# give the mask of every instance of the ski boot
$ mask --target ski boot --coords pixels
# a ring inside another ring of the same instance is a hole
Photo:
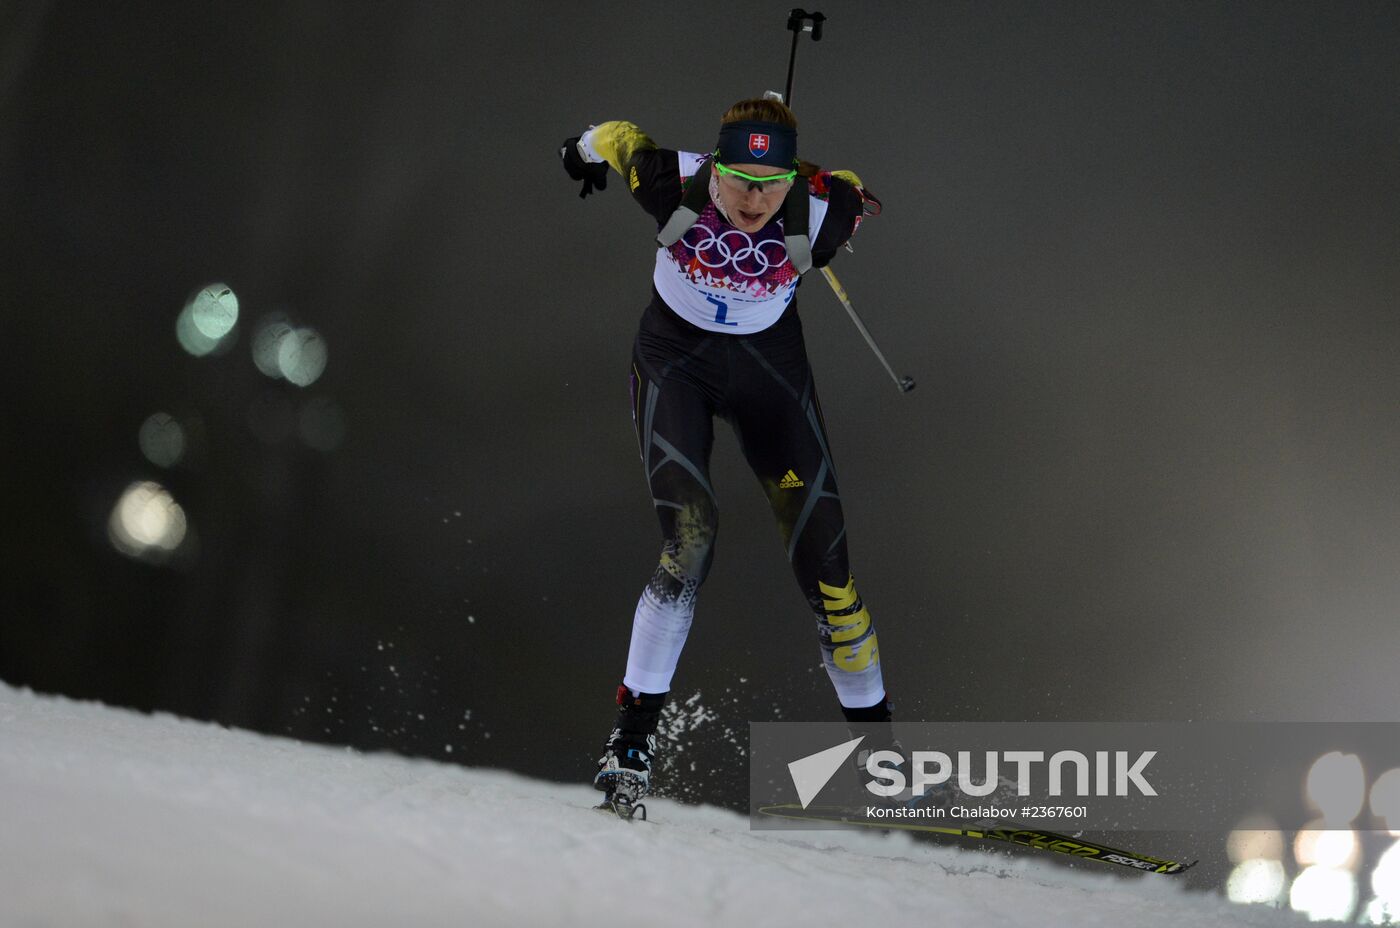
[[[985,830],[1005,821],[1005,817],[955,818],[949,812],[957,805],[1007,808],[1014,809],[1027,800],[1017,796],[1017,782],[1003,773],[999,775],[997,785],[989,795],[982,797],[969,797],[957,789],[957,770],[951,770],[949,780],[936,786],[925,786],[921,795],[916,795],[912,787],[912,770],[908,754],[893,734],[891,723],[892,707],[887,697],[880,703],[865,709],[843,709],[851,737],[866,736],[853,758],[861,784],[865,786],[875,779],[865,766],[871,753],[882,750],[894,751],[901,759],[884,767],[897,769],[905,775],[906,788],[893,796],[883,797],[884,804],[922,810],[920,816],[940,820],[951,827]]]
[[[865,787],[876,779],[867,768],[868,757],[879,751],[892,751],[899,755],[899,761],[884,766],[896,769],[903,773],[908,784],[910,771],[907,755],[902,745],[894,736],[892,726],[892,705],[887,696],[874,706],[853,709],[841,707],[851,738],[864,737],[852,760],[859,782]],[[907,804],[913,795],[907,784],[905,789],[895,796],[883,798],[883,802],[893,805]],[[874,801],[881,802],[880,798],[870,796]]]
[[[635,694],[623,684],[617,692],[618,713],[615,726],[606,743],[603,756],[598,760],[598,770],[594,780],[594,787],[605,793],[605,799],[595,808],[611,811],[629,822],[638,812],[645,821],[647,812],[640,800],[649,793],[651,765],[656,749],[656,729],[666,694]]]

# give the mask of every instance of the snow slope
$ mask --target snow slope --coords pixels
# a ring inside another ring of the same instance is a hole
[[[0,684],[0,926],[451,925],[741,925],[977,924],[980,928],[1066,923],[1141,928],[1299,924],[1296,915],[1232,905],[1217,897],[1188,893],[1162,876],[1068,871],[1023,856],[1016,859],[911,841],[907,836],[828,831],[751,832],[743,816],[655,799],[649,806],[654,822],[629,825],[590,810],[597,794],[585,786],[561,786],[504,773],[327,748],[199,723],[37,695]]]

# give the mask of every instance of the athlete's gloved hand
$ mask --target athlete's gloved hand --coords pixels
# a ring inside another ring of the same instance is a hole
[[[604,162],[592,163],[585,160],[580,153],[578,147],[579,137],[573,137],[565,140],[560,150],[561,160],[566,171],[572,179],[584,182],[579,197],[584,198],[595,190],[602,190],[606,188],[607,182],[608,164]]]
[[[862,199],[862,211],[864,216],[872,216],[879,215],[882,210],[882,203],[879,198],[866,188],[862,187],[857,187],[857,191],[860,195]]]

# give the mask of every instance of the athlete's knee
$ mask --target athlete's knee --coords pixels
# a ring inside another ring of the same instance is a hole
[[[718,526],[718,513],[713,504],[707,501],[680,507],[669,523],[652,586],[653,593],[663,600],[690,603],[707,576],[713,560],[715,542]]]
[[[703,576],[712,557],[718,529],[718,510],[710,499],[706,498],[677,506],[666,530],[665,547],[687,574]]]

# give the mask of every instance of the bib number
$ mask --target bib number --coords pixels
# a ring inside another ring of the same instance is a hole
[[[708,302],[716,306],[716,312],[714,320],[717,324],[726,325],[737,326],[738,322],[730,322],[726,321],[728,306],[724,301],[716,297],[706,294],[705,298]]]

